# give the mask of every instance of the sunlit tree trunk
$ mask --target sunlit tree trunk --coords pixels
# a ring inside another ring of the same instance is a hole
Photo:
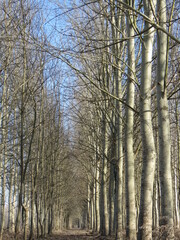
[[[151,84],[152,62],[152,55],[154,34],[154,30],[146,20],[145,23],[144,30],[146,31],[143,37],[142,46],[142,58],[141,71],[140,104],[140,112],[141,126],[141,130],[143,149],[143,164],[142,168],[141,189],[141,193],[140,208],[138,228],[138,239],[152,239],[152,219],[153,185],[154,175],[156,155],[154,140],[152,124],[151,103]],[[153,13],[151,7],[150,1],[145,0],[143,1],[144,7],[144,12],[152,21],[153,17]],[[155,1],[152,1],[154,7],[155,5]]]
[[[6,110],[3,111],[4,115],[3,113],[3,129],[4,127],[3,134],[3,167],[2,184],[2,188],[1,205],[1,211],[0,228],[0,239],[2,239],[2,237],[5,225],[5,210],[6,194],[6,190],[7,166],[7,125],[8,119],[7,106],[4,107]]]
[[[12,200],[13,186],[14,170],[14,164],[12,159],[10,162],[10,172],[9,187],[9,193],[8,200],[9,198],[8,207],[8,223],[7,228],[11,233],[12,229],[12,206],[13,208]]]
[[[15,157],[13,155],[12,161],[11,159],[10,170],[11,168],[10,177],[10,181],[9,198],[8,216],[8,225],[7,227],[10,232],[14,232],[15,230],[15,206],[16,196],[17,172],[17,165]],[[16,129],[14,129],[13,134],[13,154],[15,155],[16,153],[16,149],[18,152],[18,148],[16,146]],[[13,123],[15,127],[16,125],[16,120],[17,122],[16,115],[16,109],[14,109],[13,114],[14,118],[14,122]]]
[[[13,198],[12,202],[13,200],[12,209],[12,231],[15,232],[15,226],[16,222],[15,224],[16,218],[16,207],[15,209],[17,194],[17,188],[18,188],[17,184],[18,180],[17,182],[18,176],[18,167],[16,161],[14,164],[14,172],[15,170],[13,182],[14,183],[13,192]],[[14,152],[16,148],[15,147],[15,143],[13,147],[14,148]],[[17,151],[19,151],[19,147],[18,146]],[[14,159],[13,159],[14,161],[16,160]]]
[[[108,159],[107,161],[108,153],[108,131],[109,127],[108,122],[108,113],[107,115],[108,109],[108,101],[106,98],[106,94],[102,93],[102,98],[103,96],[104,100],[102,107],[102,128],[101,132],[102,140],[102,162],[101,181],[101,185],[100,212],[100,230],[102,234],[103,235],[107,235],[109,230],[108,215],[108,201],[107,184],[108,164]],[[109,89],[109,78],[108,71],[104,62],[106,60],[106,56],[105,52],[103,52],[102,57],[102,67],[101,74],[102,80],[101,84],[103,89],[106,91],[110,90]],[[105,39],[107,39],[108,29],[108,23],[109,22],[105,21],[105,27],[103,22],[102,24],[102,29],[105,33]],[[103,43],[106,44],[106,43],[107,42]],[[101,8],[103,7],[102,5]]]
[[[159,199],[158,192],[158,180],[157,178],[159,177],[155,176],[154,184],[154,188],[153,199],[154,200],[153,205],[153,225],[154,229],[158,230],[159,226],[159,203],[158,199],[159,201],[158,197]]]
[[[7,154],[8,126],[8,104],[7,100],[9,96],[8,95],[9,91],[8,86],[8,73],[7,69],[9,62],[9,56],[7,56],[6,59],[5,63],[4,76],[4,81],[2,98],[1,109],[2,112],[0,116],[1,126],[1,150],[0,154],[1,168],[0,170],[2,171],[1,176],[0,183],[1,191],[2,189],[0,200],[1,198],[0,213],[0,239],[2,239],[3,231],[4,231],[5,219],[5,210],[6,190],[6,185],[7,165]],[[8,48],[8,52],[9,54],[9,50]]]
[[[162,213],[161,220],[161,224],[165,226],[164,232],[163,234],[163,238],[170,239],[174,239],[173,226],[173,198],[172,187],[171,164],[170,141],[170,132],[169,117],[167,96],[166,81],[166,71],[168,66],[166,66],[167,50],[167,35],[158,29],[157,36],[157,96],[158,118],[159,144],[159,172],[161,187],[161,215]],[[158,0],[158,7],[159,25],[166,29],[166,0]]]
[[[134,162],[133,139],[133,134],[134,114],[131,108],[126,107],[126,116],[125,139],[125,154],[126,176],[126,209],[127,219],[126,234],[128,239],[136,240],[136,219],[135,196],[135,190],[134,167]],[[134,85],[135,81],[133,82],[135,78],[135,50],[134,37],[133,39],[134,33],[133,23],[134,21],[133,16],[133,12],[129,11],[127,17],[127,28],[128,36],[130,39],[128,41],[128,68],[127,91],[127,98],[126,102],[130,107],[134,108]],[[128,1],[130,6],[134,7],[132,1]]]
[[[179,104],[178,100],[176,103],[176,113],[175,111],[176,116],[176,120],[177,136],[177,147],[178,151],[177,162],[177,177],[179,189],[178,194],[178,207],[180,210],[180,131],[179,120],[180,116],[178,108]],[[180,220],[180,211],[178,211],[177,214],[178,214],[177,219],[177,223],[179,228]]]
[[[100,186],[99,181],[100,181],[99,177],[100,173],[99,175],[100,169],[99,170],[100,166],[100,162],[98,158],[99,158],[98,156],[98,152],[96,155],[97,155],[96,158],[97,163],[96,172],[96,193],[95,191],[96,196],[95,200],[96,210],[96,231],[99,232],[100,230],[100,205],[99,201],[100,191]],[[96,151],[98,151],[97,149]]]
[[[90,194],[90,184],[88,180],[88,188],[87,201],[88,201],[87,204],[87,223],[88,229],[92,229],[90,228],[91,218],[91,210],[90,201],[91,203]]]
[[[122,239],[123,221],[123,140],[122,142],[123,136],[122,103],[118,99],[114,100],[115,111],[114,119],[112,120],[113,124],[112,139],[112,158],[113,160],[111,168],[111,174],[113,175],[114,181],[112,181],[111,192],[111,199],[114,206],[110,208],[112,214],[114,215],[112,223],[109,225],[113,224],[113,229],[111,229],[110,234],[114,232],[116,235],[116,239]],[[114,43],[112,47],[113,59],[114,64],[112,68],[112,74],[114,82],[114,95],[118,98],[122,98],[122,86],[121,88],[122,83],[121,69],[124,67],[120,59],[122,58],[124,49],[124,43],[117,43],[120,36],[124,34],[124,30],[125,18],[115,0],[111,0],[110,5],[112,39]],[[119,30],[119,29],[121,29],[121,34]]]
[[[178,187],[178,167],[176,159],[175,162],[176,160],[174,167],[174,209],[175,213],[174,220],[174,226],[178,228],[179,226],[179,201],[178,196],[179,192]],[[174,151],[175,153],[175,149],[174,147]]]
[[[103,235],[107,235],[108,233],[108,214],[107,197],[107,146],[108,148],[107,141],[107,123],[105,118],[105,114],[103,111],[102,121],[103,127],[102,131],[103,141],[102,139],[103,149],[102,165],[101,188],[101,224],[100,229],[101,227],[101,232]]]
[[[104,101],[102,112],[102,161],[101,180],[101,186],[100,211],[100,230],[103,235],[107,235],[108,233],[109,226],[108,221],[108,207],[107,203],[108,199],[107,192],[107,175],[108,171],[107,167],[108,167],[107,161],[108,145],[108,125],[106,112],[107,110],[108,102],[109,101],[105,100]],[[102,76],[103,82],[103,87],[106,89],[108,89],[108,82],[106,70],[105,66],[103,66],[103,72]],[[107,97],[103,94],[104,99]]]

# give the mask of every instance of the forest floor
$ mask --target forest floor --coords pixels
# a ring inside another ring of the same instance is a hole
[[[52,234],[42,238],[39,238],[39,240],[94,240],[112,240],[115,238],[111,237],[105,237],[101,236],[98,234],[94,234],[85,230],[77,229],[73,229],[69,230],[65,230],[61,232],[56,232]],[[3,238],[3,240],[10,240],[14,239],[14,234],[4,233]],[[23,236],[19,236],[18,240],[23,240]],[[38,238],[34,238],[34,240],[36,239]]]
[[[48,237],[39,238],[39,240],[113,240],[116,238],[112,236],[107,236],[105,237],[98,234],[94,234],[88,231],[79,229],[72,229],[70,230],[65,230],[60,232],[56,232],[52,234],[47,236]],[[3,235],[3,236],[2,240],[14,240],[14,234],[12,234],[5,232]],[[179,240],[180,238],[180,229],[174,229],[175,231],[175,235],[174,240]],[[153,240],[156,240],[165,239],[160,237],[160,234],[158,234],[155,232],[153,232]],[[23,235],[18,236],[18,240],[24,240]],[[36,236],[35,238],[34,236],[33,240],[37,240]]]
[[[49,240],[91,240],[96,239],[103,240],[107,239],[105,240],[110,240],[113,238],[107,237],[106,238],[96,234],[94,234],[85,230],[75,229],[71,229],[73,230],[62,231],[64,232],[58,233],[59,232],[52,234],[53,235],[47,237],[46,239]]]

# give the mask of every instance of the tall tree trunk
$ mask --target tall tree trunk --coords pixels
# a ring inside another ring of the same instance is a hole
[[[13,201],[12,216],[12,231],[15,232],[15,223],[16,225],[15,220],[15,211],[16,213],[15,208],[15,206],[17,194],[17,187],[18,171],[18,167],[16,161],[14,164],[14,172],[15,170],[14,177],[14,186],[13,197]],[[15,148],[15,144],[14,147]],[[15,149],[13,150],[15,151]]]
[[[179,102],[177,100],[176,105],[176,120],[177,136],[177,142],[178,140],[177,145],[178,150],[177,165],[178,165],[177,167],[178,173],[177,171],[178,180],[179,192],[178,190],[179,197],[178,195],[179,202],[178,200],[179,204],[179,209],[180,207],[180,132],[179,121],[179,117],[180,115],[178,109]],[[180,212],[178,212],[179,216],[178,219],[180,219]],[[178,227],[180,223],[180,222],[178,222]]]
[[[12,231],[12,210],[13,206],[12,199],[13,193],[12,195],[13,191],[13,185],[14,171],[14,167],[13,158],[10,162],[10,178],[9,182],[10,180],[9,185],[9,193],[8,202],[9,200],[8,205],[8,222],[7,229],[10,231]]]
[[[2,168],[2,174],[0,178],[0,186],[2,190],[1,195],[0,215],[0,239],[2,239],[3,231],[4,231],[5,219],[5,202],[6,196],[5,198],[6,191],[6,187],[7,159],[7,149],[8,129],[8,120],[9,116],[8,111],[8,103],[7,99],[9,98],[8,80],[8,72],[7,67],[8,69],[9,60],[10,48],[8,48],[7,56],[5,61],[4,78],[4,83],[2,96],[2,100],[1,107],[2,111],[0,114],[0,118],[1,136],[1,144],[2,148],[0,150],[0,171]]]
[[[92,229],[90,228],[91,216],[91,212],[90,208],[91,210],[90,201],[91,201],[90,196],[90,182],[89,181],[91,180],[88,180],[88,193],[87,202],[88,200],[87,205],[87,225],[88,229]]]
[[[118,163],[117,167],[116,186],[116,194],[117,208],[116,227],[116,239],[122,239],[123,237],[123,153],[122,134],[123,125],[122,114],[122,104],[118,102],[117,101],[118,117],[117,122],[117,126],[116,128],[118,132],[117,139],[116,154],[117,160],[118,158],[117,165]],[[117,96],[120,97],[121,95],[121,83],[118,83],[117,89],[118,93]]]
[[[35,200],[34,202],[35,198],[35,181],[34,172],[36,175],[36,166],[37,162],[35,165],[35,167],[33,163],[31,163],[31,207],[30,212],[31,210],[31,214],[30,221],[31,219],[30,226],[30,231],[29,240],[33,239],[34,235],[34,204]]]
[[[114,215],[114,182],[115,184],[114,179],[115,181],[114,176],[114,159],[113,159],[115,156],[114,150],[115,151],[114,147],[115,145],[113,140],[112,143],[113,141],[111,148],[112,146],[112,150],[111,151],[113,152],[111,158],[110,167],[110,171],[109,188],[109,234],[110,236],[113,232]]]
[[[107,200],[108,202],[107,185],[107,178],[108,168],[107,170],[108,164],[107,158],[108,154],[108,123],[107,118],[108,100],[106,100],[106,94],[103,93],[104,103],[102,107],[102,164],[101,183],[101,199],[100,206],[101,204],[100,213],[100,230],[102,234],[103,235],[107,235],[109,230],[108,215],[108,207]],[[109,80],[108,71],[105,64],[104,63],[104,59],[105,61],[106,57],[105,53],[103,53],[102,58],[102,75],[101,73],[102,79],[102,86],[107,92],[109,89]],[[108,24],[106,21],[105,36],[105,38],[107,38],[107,34]],[[104,25],[102,25],[102,28],[104,28]]]
[[[20,187],[19,191],[17,213],[15,230],[16,238],[16,240],[18,240],[18,235],[20,231],[20,218],[22,209],[23,201],[23,197],[24,177],[24,113],[25,107],[24,103],[25,93],[25,89],[27,69],[27,60],[26,49],[26,45],[25,38],[26,40],[25,34],[26,36],[25,31],[26,26],[25,23],[25,16],[24,12],[23,1],[22,0],[20,1],[21,7],[21,12],[23,20],[23,27],[22,25],[23,31],[23,43],[22,47],[23,51],[23,77],[21,87],[21,100],[20,119]]]
[[[140,95],[141,93],[140,100],[140,110],[141,130],[143,149],[143,161],[141,183],[141,191],[140,210],[138,228],[138,239],[152,239],[152,205],[153,187],[153,183],[155,166],[156,154],[154,140],[152,124],[151,103],[151,83],[152,61],[152,55],[154,34],[154,30],[151,25],[146,20],[144,28],[145,32],[143,37],[142,48],[141,80]],[[149,17],[152,21],[153,17],[153,13],[151,7],[150,1],[144,0],[144,9],[145,15]],[[152,1],[154,7],[155,5],[155,1]]]
[[[1,211],[0,228],[0,240],[2,239],[3,231],[4,231],[5,221],[5,210],[6,188],[6,184],[7,162],[7,129],[7,117],[8,119],[7,112],[7,105],[5,108],[6,110],[3,111],[3,118],[4,116],[3,123],[4,121],[3,128],[4,128],[3,133],[3,167],[2,188],[1,205]]]
[[[102,116],[103,122],[102,136],[103,138],[103,151],[102,164],[102,168],[101,185],[101,227],[101,231],[102,235],[107,235],[108,233],[108,214],[107,197],[107,150],[108,146],[107,139],[107,123],[105,118],[105,113],[103,112],[103,118]],[[106,107],[105,109],[103,111],[105,111]]]
[[[17,174],[17,164],[14,156],[11,161],[11,166],[10,164],[11,169],[10,176],[10,182],[9,197],[9,201],[8,218],[8,227],[7,227],[10,232],[12,231],[13,233],[15,230],[15,210],[15,206],[16,192]],[[13,154],[15,154],[16,148],[16,129],[14,129],[13,138]],[[14,111],[14,126],[16,126],[16,108]]]
[[[112,183],[114,188],[114,200],[113,198],[114,206],[114,219],[113,230],[116,234],[116,239],[122,239],[123,221],[123,154],[122,135],[123,137],[122,128],[123,124],[122,117],[122,105],[117,99],[114,101],[115,105],[115,121],[113,121],[115,126],[115,132],[113,137],[115,137],[115,148],[114,146],[115,156],[114,163],[112,167],[113,169],[114,183]],[[114,84],[115,94],[117,98],[122,98],[121,79],[121,71],[122,65],[120,59],[122,55],[124,48],[124,44],[117,43],[120,36],[120,32],[119,29],[122,28],[121,31],[124,32],[124,16],[121,15],[121,11],[117,4],[115,0],[110,0],[111,12],[111,22],[112,38],[114,42],[112,48],[114,65],[113,70]]]
[[[127,238],[131,240],[135,240],[136,238],[136,219],[135,196],[135,189],[134,166],[134,162],[133,139],[133,133],[134,115],[133,111],[128,106],[126,109],[126,115],[125,138],[125,154],[126,176],[126,207],[127,221],[126,234]],[[133,23],[134,21],[133,16],[133,12],[129,11],[127,17],[127,23],[128,39],[129,37],[128,44],[128,62],[127,97],[126,102],[130,107],[134,108],[134,84],[133,80],[135,77],[135,52],[134,37],[133,39],[134,33]],[[133,7],[132,1],[128,1],[130,6]]]
[[[93,186],[93,232],[97,231],[96,230],[96,218],[97,220],[96,215],[96,169],[94,173]]]
[[[92,194],[91,199],[91,228],[93,232],[94,230],[94,188],[92,185],[92,187],[91,196]]]
[[[100,230],[100,205],[99,201],[100,191],[99,176],[100,161],[99,160],[98,153],[96,153],[96,159],[97,163],[96,172],[96,197],[95,201],[97,202],[95,202],[96,208],[96,231],[99,232]],[[97,149],[96,151],[98,151]]]
[[[159,143],[159,172],[161,187],[161,215],[162,213],[161,220],[161,225],[165,225],[164,231],[163,238],[170,239],[174,239],[173,224],[173,196],[172,187],[171,164],[170,141],[170,130],[169,119],[168,106],[166,84],[166,75],[167,67],[166,62],[167,54],[167,35],[158,29],[157,36],[157,95],[158,119]],[[166,29],[166,0],[158,0],[158,7],[159,25]]]

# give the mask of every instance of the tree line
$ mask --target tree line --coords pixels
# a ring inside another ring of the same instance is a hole
[[[1,124],[0,133],[0,172],[1,176],[0,181],[0,239],[6,239],[7,235],[2,236],[8,232],[15,234],[15,239],[34,239],[35,234],[39,238],[51,233],[53,229],[60,229],[66,225],[66,219],[68,215],[66,210],[70,200],[66,199],[69,190],[67,186],[70,181],[66,176],[71,175],[71,162],[67,161],[70,150],[68,137],[68,133],[65,129],[64,120],[64,116],[61,102],[61,86],[64,72],[57,60],[49,55],[44,49],[47,44],[47,36],[43,28],[43,15],[41,10],[42,4],[37,1],[4,1],[0,2],[0,27],[1,31],[0,44],[0,52],[1,56],[0,65],[0,120]]]
[[[0,153],[1,188],[0,235],[2,240],[4,230],[15,233],[16,240],[23,231],[24,239],[33,239],[34,235],[43,236],[53,231],[71,227],[77,224],[104,235],[110,235],[120,239],[176,239],[179,227],[179,184],[180,170],[179,89],[179,1],[169,0],[134,1],[106,0],[88,1],[84,0],[59,2],[55,1],[53,6],[58,11],[50,21],[53,25],[55,38],[59,38],[58,45],[48,33],[49,29],[45,30],[43,1],[7,1],[3,0],[0,7],[1,14],[0,21],[1,34],[0,41],[1,48],[0,73],[0,104],[1,108],[0,115],[1,124]]]
[[[66,13],[72,26],[67,35],[72,38],[69,56],[62,58],[77,76],[77,85],[81,83],[81,88],[75,89],[76,101],[79,106],[75,114],[79,116],[79,124],[78,129],[82,129],[80,135],[81,143],[79,147],[94,152],[89,157],[89,161],[85,160],[86,164],[91,167],[88,184],[88,218],[90,228],[104,235],[113,235],[122,240],[125,236],[129,239],[174,239],[176,231],[179,227],[179,108],[179,59],[175,53],[179,53],[178,14],[179,3],[174,1],[125,1],[80,1],[80,5],[74,5],[73,11]]]

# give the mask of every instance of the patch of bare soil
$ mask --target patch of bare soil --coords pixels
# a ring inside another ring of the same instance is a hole
[[[113,238],[103,237],[98,234],[94,234],[85,230],[74,229],[72,230],[67,230],[62,232],[58,232],[51,235],[52,236],[47,236],[47,238],[43,238],[43,239],[50,240],[94,240],[92,239],[97,240],[110,240]]]

